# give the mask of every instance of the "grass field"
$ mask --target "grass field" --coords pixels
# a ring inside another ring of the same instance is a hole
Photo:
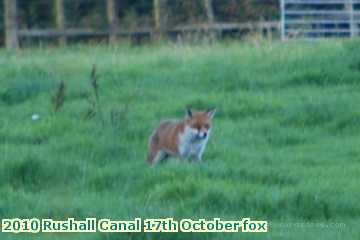
[[[121,219],[168,217],[197,219],[218,217],[234,220],[244,217],[270,221],[270,232],[266,234],[207,234],[210,239],[360,239],[360,194],[359,187],[360,163],[360,42],[321,41],[314,43],[265,43],[259,48],[246,43],[225,43],[208,46],[177,46],[173,45],[138,47],[77,46],[66,48],[24,50],[16,53],[0,50],[0,218],[51,218],[61,220],[71,217],[82,219],[86,217]],[[212,135],[200,165],[170,161],[152,169],[144,165],[148,136],[162,118],[183,118],[187,105],[199,109],[217,106]],[[99,234],[63,234],[64,240],[73,235],[80,239],[120,239],[125,236],[129,239],[159,239],[159,234]],[[64,105],[55,113],[51,100],[61,79],[67,85]],[[90,70],[95,62],[99,85],[99,100],[95,107],[93,90],[89,82]],[[193,239],[197,234],[168,234],[173,239]],[[13,235],[1,234],[1,239],[14,239]],[[40,115],[39,121],[32,121],[31,116],[35,113]],[[41,235],[46,239],[54,239],[54,235]]]

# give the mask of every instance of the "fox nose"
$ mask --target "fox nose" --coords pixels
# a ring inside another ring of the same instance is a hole
[[[203,134],[203,138],[206,138],[207,136],[207,132],[204,132]]]

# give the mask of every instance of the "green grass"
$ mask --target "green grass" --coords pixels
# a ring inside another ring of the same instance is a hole
[[[319,42],[263,44],[260,48],[244,43],[225,43],[208,46],[151,46],[135,48],[97,46],[23,50],[16,53],[0,50],[0,218],[49,218],[58,219],[91,217],[121,219],[169,217],[198,219],[219,217],[231,220],[247,217],[270,222],[270,232],[266,234],[208,234],[209,239],[313,239],[360,239],[360,209],[359,177],[360,173],[360,43],[348,41],[323,41]],[[201,165],[170,161],[153,169],[145,165],[147,138],[162,118],[183,118],[187,106],[202,109],[215,106],[218,111],[214,121],[214,128]],[[156,239],[160,234],[75,234],[78,239],[114,239],[125,235],[131,239]],[[100,99],[97,108],[92,107],[88,100],[92,95],[89,77],[93,62],[97,65],[100,88]],[[58,112],[53,113],[51,100],[61,79],[66,83],[66,97],[64,105]],[[188,239],[196,234],[171,234],[171,239]],[[36,123],[31,120],[33,112],[42,117]],[[13,235],[1,234],[1,239],[14,239]],[[42,235],[47,239],[53,239],[55,235]],[[88,112],[97,112],[91,118]]]

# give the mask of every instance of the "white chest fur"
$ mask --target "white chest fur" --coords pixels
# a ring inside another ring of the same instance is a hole
[[[183,133],[179,135],[179,143],[178,150],[181,158],[185,158],[186,159],[188,158],[196,160],[201,160],[202,155],[205,149],[210,133],[210,129],[205,139],[198,139],[196,138],[197,132],[197,130],[189,127],[190,126],[186,126]]]

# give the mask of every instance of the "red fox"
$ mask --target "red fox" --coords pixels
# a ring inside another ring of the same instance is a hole
[[[209,138],[211,130],[211,122],[217,109],[213,108],[202,112],[198,112],[187,109],[185,118],[181,120],[168,120],[162,121],[157,129],[151,134],[149,141],[147,163],[150,165],[154,165],[158,162],[165,159],[170,156],[174,156],[183,159],[188,159],[196,161],[201,161],[202,156]]]

